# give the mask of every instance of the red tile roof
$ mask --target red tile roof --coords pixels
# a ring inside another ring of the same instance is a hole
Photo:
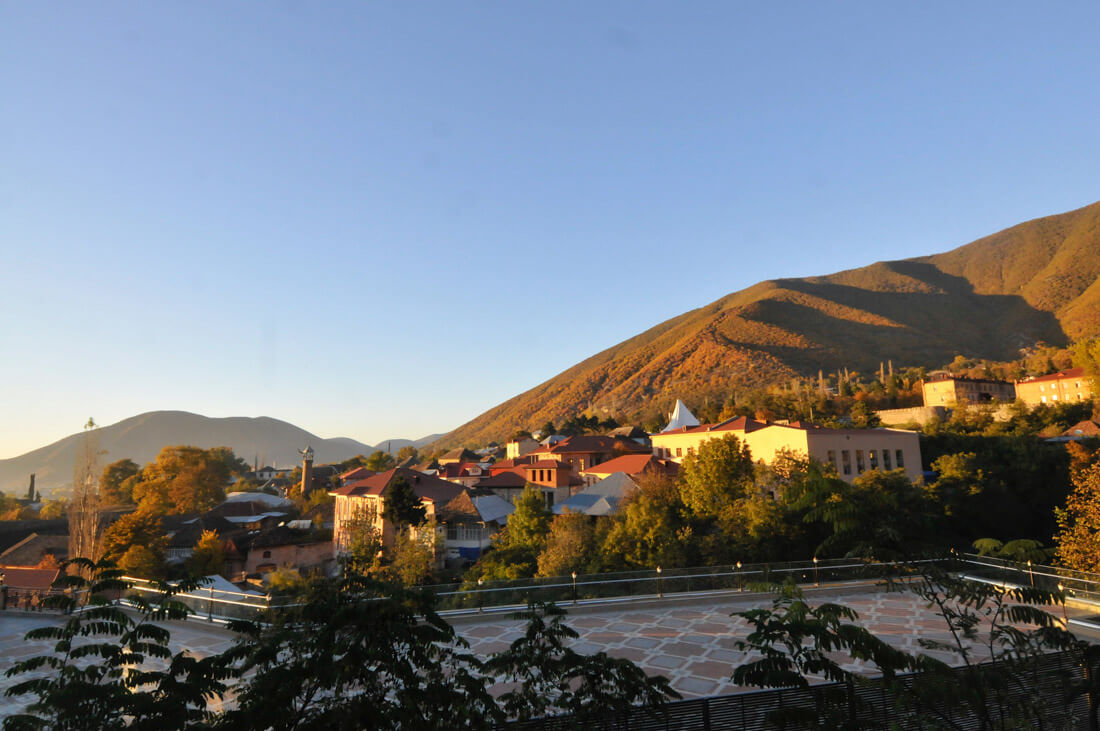
[[[340,479],[345,482],[365,479],[377,473],[362,467],[357,467],[340,475]]]
[[[549,454],[559,455],[587,453],[610,453],[615,451],[630,452],[648,452],[650,449],[631,440],[598,435],[579,435],[569,437],[548,447],[544,446],[532,451],[528,455]]]
[[[432,502],[447,502],[464,489],[459,485],[406,468],[395,468],[329,491],[330,494],[348,496],[382,495],[391,485],[396,478],[403,477],[407,480],[416,495],[422,499]]]
[[[527,465],[523,465],[523,469],[527,471],[534,469],[561,469],[572,470],[571,466],[567,463],[561,462],[554,460],[542,460]]]
[[[522,470],[516,471],[504,471],[483,479],[476,483],[476,487],[493,489],[524,488],[528,482]]]
[[[15,566],[0,565],[0,573],[5,574],[4,584],[13,588],[31,590],[49,590],[59,573],[59,569],[43,569]]]
[[[1065,379],[1080,378],[1084,377],[1084,368],[1072,368],[1052,374],[1038,377],[1030,377],[1016,383],[1026,383],[1047,382]]]
[[[677,472],[679,467],[676,463],[656,457],[651,454],[632,454],[618,457],[582,471],[588,474],[606,475],[618,472],[622,472],[628,475],[636,475],[649,470],[672,472]]]

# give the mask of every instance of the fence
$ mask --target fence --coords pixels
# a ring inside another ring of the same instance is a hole
[[[173,599],[187,606],[196,616],[209,620],[252,619],[259,611],[269,608],[270,596],[206,587],[201,587],[192,591],[174,595]],[[155,585],[147,580],[123,576],[124,580],[132,584],[131,592],[148,595],[154,597],[162,593]]]
[[[803,709],[812,712],[819,722],[807,726],[815,728],[878,728],[901,729],[982,728],[980,708],[945,700],[953,693],[939,693],[946,683],[965,685],[968,668],[955,668],[945,677],[913,674],[896,677],[893,686],[875,677],[851,684],[827,683],[803,688],[766,690],[669,703],[657,708],[634,707],[629,712],[584,720],[583,727],[611,731],[665,731],[669,730],[704,731],[733,728],[751,731],[778,728],[768,717],[777,710]],[[1026,709],[1027,721],[1042,720],[1041,728],[1083,728],[1089,702],[1083,694],[1069,701],[1066,691],[1071,677],[1081,677],[1080,658],[1072,653],[1055,653],[1035,658],[1033,664],[1024,666],[1021,681],[996,690],[988,688],[985,708],[991,716]],[[577,729],[579,718],[564,716],[504,724],[500,729]],[[989,664],[977,666],[979,672],[990,669]],[[1007,727],[1032,727],[1029,723]],[[802,724],[790,724],[794,728],[803,728]]]
[[[644,599],[717,595],[756,590],[791,581],[805,588],[818,586],[831,587],[877,581],[922,564],[937,564],[965,576],[1002,583],[1056,590],[1060,584],[1071,598],[1100,602],[1100,575],[1035,564],[1023,564],[971,554],[961,554],[947,559],[896,563],[885,563],[845,559],[834,559],[649,570],[599,574],[427,586],[423,588],[436,594],[439,609],[446,615],[488,611],[502,611],[525,607],[528,601],[554,602],[560,605],[607,604]],[[272,607],[270,596],[207,587],[175,596],[201,618],[217,620],[252,618],[258,611]],[[19,593],[9,586],[9,608],[35,608],[38,604],[31,592]],[[128,577],[134,592],[152,594],[158,591],[150,581]]]
[[[897,564],[839,559],[815,559],[808,561],[767,563],[673,569],[656,568],[652,570],[501,581],[480,581],[476,584],[453,584],[424,587],[436,593],[441,610],[474,611],[525,606],[528,601],[543,601],[561,604],[608,603],[638,599],[660,599],[671,596],[709,595],[754,590],[790,581],[803,586],[835,585],[841,583],[880,580],[897,571]]]

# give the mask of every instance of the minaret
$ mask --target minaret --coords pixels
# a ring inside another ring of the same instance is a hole
[[[314,458],[314,453],[310,445],[304,450],[300,450],[300,453],[303,457],[301,492],[303,497],[308,497],[309,492],[312,487],[312,469]]]

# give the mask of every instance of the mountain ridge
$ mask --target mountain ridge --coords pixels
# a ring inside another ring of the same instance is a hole
[[[299,449],[312,445],[317,463],[336,462],[361,454],[369,454],[377,448],[346,437],[322,438],[290,423],[271,417],[209,417],[180,410],[163,410],[142,413],[100,428],[98,434],[101,449],[100,466],[129,457],[141,465],[153,460],[163,446],[188,445],[201,447],[228,446],[242,459],[292,467],[300,460]],[[55,491],[70,485],[77,448],[83,435],[76,433],[21,455],[0,461],[0,491],[21,496],[25,494],[31,473],[36,474],[36,485],[43,491]],[[441,435],[432,435],[418,440],[383,440],[382,447],[391,442],[390,448],[395,452],[405,445],[421,446],[437,439]]]
[[[842,367],[873,368],[887,359],[903,365],[938,366],[958,354],[1002,360],[1014,358],[1020,349],[1042,342],[1063,346],[1075,338],[1100,334],[1100,202],[1068,212],[1030,220],[938,254],[879,262],[826,275],[765,280],[667,320],[594,355],[481,414],[446,436],[439,445],[475,444],[507,438],[514,431],[588,412],[637,419],[648,411],[667,411],[676,397],[699,400],[728,394],[733,389],[763,386]]]

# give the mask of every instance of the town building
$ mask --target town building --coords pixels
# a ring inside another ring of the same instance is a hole
[[[371,522],[386,545],[392,545],[396,533],[394,525],[383,517],[386,495],[397,480],[404,479],[425,508],[427,520],[436,517],[438,509],[458,496],[464,488],[458,485],[421,472],[405,468],[396,468],[329,490],[335,498],[334,519],[334,550],[338,555],[346,552],[350,543],[349,528],[353,521],[363,518]]]
[[[528,436],[523,436],[506,443],[506,453],[505,455],[507,459],[514,459],[525,455],[533,451],[539,447],[539,442]]]
[[[617,511],[621,501],[637,489],[637,485],[629,476],[622,472],[616,472],[593,484],[564,501],[553,506],[553,513],[561,514],[566,511],[577,512],[590,516],[604,516],[612,514]]]
[[[1007,403],[1016,400],[1016,391],[1014,385],[1006,381],[987,379],[976,379],[960,377],[945,373],[931,376],[922,383],[924,407],[947,406],[988,403],[995,401]]]
[[[552,460],[568,464],[576,474],[623,454],[645,454],[650,452],[649,448],[629,439],[618,439],[613,437],[594,435],[579,435],[567,437],[549,445],[542,446],[527,455],[538,461]]]
[[[633,478],[638,478],[645,474],[656,474],[674,477],[679,473],[679,463],[659,457],[651,453],[643,454],[638,453],[619,456],[583,471],[580,474],[586,485],[592,485],[616,473],[622,473]]]
[[[1083,368],[1074,368],[1048,375],[1020,380],[1015,383],[1016,396],[1030,407],[1046,404],[1051,405],[1068,402],[1072,403],[1092,400],[1093,395],[1090,381]]]
[[[490,491],[482,489],[466,489],[439,509],[440,520],[444,523],[444,536],[443,543],[446,562],[452,565],[467,565],[477,560],[481,554],[490,544],[493,536],[502,529],[515,509],[512,504]]]
[[[922,477],[921,457],[918,436],[915,432],[885,428],[867,429],[829,429],[807,423],[775,424],[753,420],[743,416],[715,424],[687,427],[651,435],[654,455],[678,463],[698,450],[701,444],[711,439],[732,435],[748,446],[755,461],[771,464],[781,452],[807,456],[822,463],[835,466],[838,477],[849,482],[868,471],[903,469],[910,480],[916,481]]]

